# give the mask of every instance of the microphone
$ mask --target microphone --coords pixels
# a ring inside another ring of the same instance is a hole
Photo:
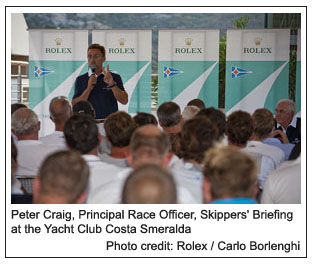
[[[92,75],[95,75],[96,65],[97,64],[92,64],[91,63],[90,68],[92,72]]]

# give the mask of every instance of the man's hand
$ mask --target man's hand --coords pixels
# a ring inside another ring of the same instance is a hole
[[[286,134],[282,131],[280,130],[276,130],[272,132],[272,137],[277,138],[284,144],[288,144],[289,142],[289,141]]]
[[[92,91],[96,83],[97,79],[95,75],[92,75],[89,77],[87,89],[90,89],[88,90]]]
[[[105,65],[102,69],[102,70],[104,74],[103,82],[104,80],[105,84],[106,82],[108,86],[110,86],[114,85],[115,81],[113,79],[112,75],[109,71],[109,66],[108,64],[106,69],[105,70]]]

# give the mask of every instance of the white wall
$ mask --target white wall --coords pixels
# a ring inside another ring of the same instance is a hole
[[[24,16],[22,13],[12,13],[11,16],[11,54],[20,55],[24,55],[28,56],[29,54],[29,39],[28,35],[27,26]]]

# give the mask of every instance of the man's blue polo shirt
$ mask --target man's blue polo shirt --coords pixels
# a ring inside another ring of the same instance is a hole
[[[89,96],[88,100],[92,105],[96,113],[96,119],[101,119],[105,118],[110,114],[114,112],[118,111],[118,106],[116,98],[114,96],[111,88],[107,88],[108,85],[103,81],[103,72],[97,76],[97,81],[92,91]],[[88,73],[86,73],[77,77],[75,83],[75,89],[73,99],[80,96],[84,91],[87,87],[89,78]],[[121,90],[125,90],[120,75],[111,72],[113,78],[117,85]]]

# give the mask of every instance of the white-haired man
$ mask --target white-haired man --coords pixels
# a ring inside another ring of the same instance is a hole
[[[300,141],[301,139],[301,133],[300,128],[301,130],[300,118],[294,118],[296,110],[296,108],[295,104],[292,100],[286,99],[281,99],[277,104],[275,109],[276,129],[279,129],[286,133],[288,139],[290,143],[295,143]]]
[[[18,138],[17,146],[18,152],[18,167],[16,172],[16,176],[32,176],[37,175],[38,170],[43,160],[50,154],[58,150],[60,147],[44,144],[38,140],[38,135],[40,128],[40,122],[36,114],[33,110],[26,108],[22,108],[14,112],[12,116],[11,126],[14,133]]]

